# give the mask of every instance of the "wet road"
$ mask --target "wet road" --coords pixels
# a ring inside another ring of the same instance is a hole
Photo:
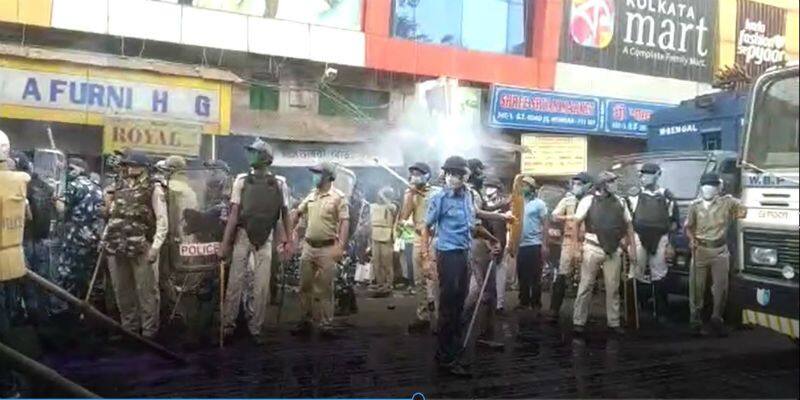
[[[103,348],[90,357],[79,352],[51,357],[45,361],[68,377],[103,396],[114,397],[377,397],[408,398],[417,391],[429,397],[467,398],[482,397],[589,397],[798,398],[798,347],[786,338],[761,329],[733,331],[728,338],[700,339],[691,337],[685,327],[665,331],[645,322],[643,329],[620,340],[605,336],[602,327],[602,304],[595,305],[594,330],[584,346],[574,344],[570,336],[562,333],[557,326],[538,321],[525,313],[511,313],[499,319],[498,334],[507,345],[502,352],[478,349],[469,354],[475,378],[466,380],[438,374],[433,361],[434,337],[430,335],[408,335],[404,327],[413,314],[413,297],[397,297],[393,299],[359,299],[360,313],[341,320],[350,326],[337,339],[295,338],[288,334],[289,322],[270,329],[267,344],[258,347],[245,336],[222,350],[215,348],[183,352],[191,361],[190,367],[178,368],[144,351]],[[296,314],[296,310],[288,310],[284,315]],[[386,308],[391,303],[397,307],[393,310]]]

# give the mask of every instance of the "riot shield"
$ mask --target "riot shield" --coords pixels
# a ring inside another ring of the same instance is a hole
[[[53,149],[35,149],[33,160],[33,172],[50,185],[54,191],[56,197],[62,197],[66,182],[66,157],[63,152]]]
[[[356,177],[355,173],[351,170],[347,168],[337,164],[336,167],[336,178],[332,184],[334,188],[342,192],[348,200],[353,193],[354,188],[356,183]]]
[[[356,261],[350,248],[354,242],[352,237],[345,248],[345,257],[337,267],[337,273],[334,284],[335,288],[335,306],[337,315],[346,315],[357,312],[356,296],[354,291],[355,281]],[[345,200],[349,203],[356,184],[356,176],[353,171],[340,165],[336,165],[336,178],[333,183],[334,188],[342,192],[345,196]]]

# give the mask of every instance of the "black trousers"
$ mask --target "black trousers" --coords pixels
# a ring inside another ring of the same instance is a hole
[[[463,332],[462,313],[469,286],[469,260],[468,250],[454,250],[452,251],[437,251],[437,268],[438,274],[440,303],[438,311],[438,345],[436,358],[440,364],[449,364],[457,360],[462,349]]]
[[[519,304],[522,306],[532,306],[541,307],[541,282],[542,268],[541,245],[534,245],[520,247],[517,258],[517,268],[519,291]]]

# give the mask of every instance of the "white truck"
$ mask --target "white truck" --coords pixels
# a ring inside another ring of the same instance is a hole
[[[798,84],[798,66],[796,62],[788,65],[771,69],[760,76],[753,85],[750,95],[741,155],[741,177],[742,199],[748,209],[747,217],[739,222],[737,231],[738,243],[738,269],[731,284],[731,300],[733,305],[742,310],[742,323],[750,325],[759,325],[787,335],[796,341],[798,337],[798,270],[800,262],[800,212],[799,157],[798,108],[800,88]]]

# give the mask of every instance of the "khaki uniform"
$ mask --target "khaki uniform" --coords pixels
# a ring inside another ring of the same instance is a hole
[[[702,324],[701,317],[704,306],[704,295],[707,288],[709,273],[712,281],[711,291],[713,298],[713,308],[712,319],[721,321],[727,299],[728,289],[730,254],[726,243],[727,231],[730,224],[733,220],[746,216],[746,209],[740,201],[726,194],[709,202],[701,199],[696,200],[690,205],[685,229],[695,237],[697,246],[694,250],[690,271],[690,323],[696,326]]]
[[[297,209],[302,214],[301,227],[305,227],[305,240],[300,259],[301,277],[300,296],[302,317],[304,321],[310,321],[319,327],[329,326],[332,321],[334,312],[333,297],[333,287],[336,270],[335,249],[340,223],[349,219],[348,204],[342,192],[332,187],[328,192],[320,193],[316,190],[307,196]]]
[[[581,245],[578,240],[578,225],[573,219],[564,221],[563,225],[561,250],[558,273],[559,275],[572,276],[576,268],[580,265]],[[553,217],[559,216],[564,217],[574,217],[579,201],[577,197],[571,193],[569,193],[561,199],[552,213]]]
[[[406,190],[406,195],[411,194],[412,208],[412,212],[411,216],[416,232],[416,238],[413,249],[413,270],[415,291],[417,300],[417,306],[416,315],[419,320],[430,321],[431,317],[430,304],[434,304],[438,298],[437,293],[438,281],[436,275],[436,255],[433,243],[423,243],[422,237],[422,233],[425,228],[425,220],[427,212],[428,198],[432,189],[428,187],[422,192],[410,189]],[[424,247],[422,246],[429,246],[429,259],[425,260],[422,256]]]
[[[391,290],[394,282],[394,257],[393,259],[394,248],[392,240],[394,222],[397,211],[396,207],[391,204],[370,204],[372,251],[372,263],[375,275],[377,286],[383,290]]]
[[[600,247],[598,238],[595,234],[586,232],[583,248],[583,259],[581,267],[580,280],[574,307],[573,322],[574,326],[585,326],[588,319],[592,298],[592,292],[598,272],[602,268],[605,286],[607,327],[620,327],[620,295],[619,290],[622,265],[622,250],[618,248],[612,254],[608,254]],[[578,205],[575,216],[576,221],[584,221],[587,217],[594,198],[594,195],[587,195],[581,199]],[[623,216],[626,223],[630,223],[632,219],[629,210],[621,198],[620,205],[623,210]]]
[[[249,330],[253,336],[259,336],[266,322],[270,296],[271,272],[272,262],[273,234],[258,250],[252,245],[245,229],[237,226],[234,241],[231,262],[224,302],[224,329],[228,335],[235,329],[240,307],[244,299],[249,299],[253,307],[246,307],[245,312]],[[240,174],[235,178],[232,188],[230,200],[232,204],[242,204],[242,194],[247,174]],[[288,188],[283,177],[276,177],[276,181],[283,195],[283,205],[288,208]],[[246,282],[248,276],[253,276],[252,286]],[[246,293],[249,286],[252,287],[252,293]],[[252,254],[254,262],[248,263]]]
[[[22,245],[26,214],[27,198],[26,200],[27,188],[30,177],[24,173],[4,170],[0,170],[0,282],[10,281],[22,277],[26,274],[24,253]]]
[[[155,220],[155,227],[151,242],[141,243],[141,251],[135,254],[128,254],[126,249],[136,244],[136,242],[129,242],[121,247],[112,238],[106,248],[109,253],[108,261],[110,274],[123,327],[133,332],[140,332],[146,337],[154,337],[158,331],[160,320],[159,263],[158,259],[152,264],[148,262],[147,257],[149,248],[160,249],[166,238],[168,231],[168,218],[164,190],[160,184],[147,181],[148,177],[144,176],[135,182],[126,181],[125,185],[153,185],[152,193],[148,204],[141,205],[151,207]],[[117,220],[116,208],[125,206],[116,200],[121,194],[121,190],[117,189],[111,211],[112,217],[109,221],[109,233],[106,237],[111,237],[112,225],[127,225],[131,222],[123,217]],[[126,228],[122,227],[123,235]]]

